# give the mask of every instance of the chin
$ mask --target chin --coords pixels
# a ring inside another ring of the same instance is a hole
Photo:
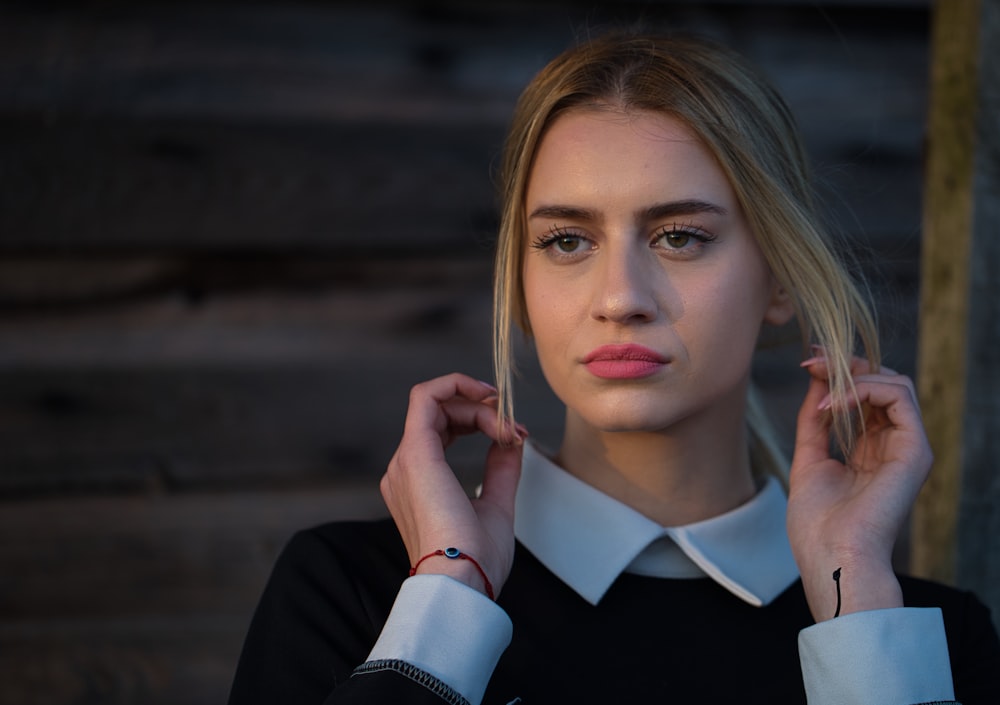
[[[585,427],[597,432],[620,433],[661,433],[698,415],[705,407],[701,398],[693,398],[684,390],[656,383],[634,384],[580,384],[577,380],[576,384],[566,384],[552,388],[571,416],[577,417]]]
[[[677,415],[669,413],[663,406],[662,401],[655,409],[645,408],[641,405],[633,404],[626,408],[615,408],[604,410],[593,410],[581,412],[577,412],[587,425],[600,432],[621,433],[655,433],[664,431],[681,420]]]
[[[632,422],[625,420],[617,420],[611,423],[595,426],[598,431],[605,433],[635,433],[639,434],[660,433],[669,428],[670,424],[655,423],[638,421]]]

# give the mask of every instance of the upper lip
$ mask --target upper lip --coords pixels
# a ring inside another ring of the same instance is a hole
[[[658,353],[644,346],[635,344],[617,344],[601,346],[593,350],[583,358],[583,365],[596,361],[619,360],[637,360],[661,363],[668,363],[669,359]]]

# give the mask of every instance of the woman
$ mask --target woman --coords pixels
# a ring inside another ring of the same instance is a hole
[[[496,388],[458,373],[419,384],[412,391],[403,436],[381,485],[394,522],[333,524],[298,534],[280,558],[251,627],[229,702],[329,702],[486,703],[631,702],[855,703],[1000,702],[1000,647],[984,607],[969,594],[893,575],[891,548],[932,462],[910,380],[880,366],[872,317],[816,222],[792,119],[782,100],[734,55],[701,41],[613,34],[571,50],[549,64],[527,88],[516,109],[502,170],[503,210],[495,277]],[[747,410],[751,359],[761,326],[783,326],[794,317],[814,351],[803,364],[811,382],[800,412],[785,509],[784,469],[759,414]],[[515,323],[533,338],[546,380],[566,407],[565,437],[551,456],[533,445],[512,415],[511,329]],[[468,499],[447,464],[444,450],[453,438],[472,432],[491,437],[480,496]]]

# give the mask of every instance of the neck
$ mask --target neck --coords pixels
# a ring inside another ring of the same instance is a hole
[[[710,518],[734,509],[749,500],[755,492],[749,459],[744,411],[737,414],[728,414],[729,418],[691,419],[676,424],[667,430],[651,432],[606,432],[596,429],[579,416],[568,411],[565,433],[557,460],[562,467],[575,476],[664,526],[679,526]]]

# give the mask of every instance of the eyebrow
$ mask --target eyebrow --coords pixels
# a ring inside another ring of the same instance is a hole
[[[640,221],[655,220],[665,218],[706,213],[724,216],[728,211],[723,207],[713,203],[696,199],[687,199],[656,204],[636,212],[636,219]],[[588,208],[560,205],[542,205],[531,212],[528,219],[543,218],[594,221],[598,221],[602,219],[600,212]]]

